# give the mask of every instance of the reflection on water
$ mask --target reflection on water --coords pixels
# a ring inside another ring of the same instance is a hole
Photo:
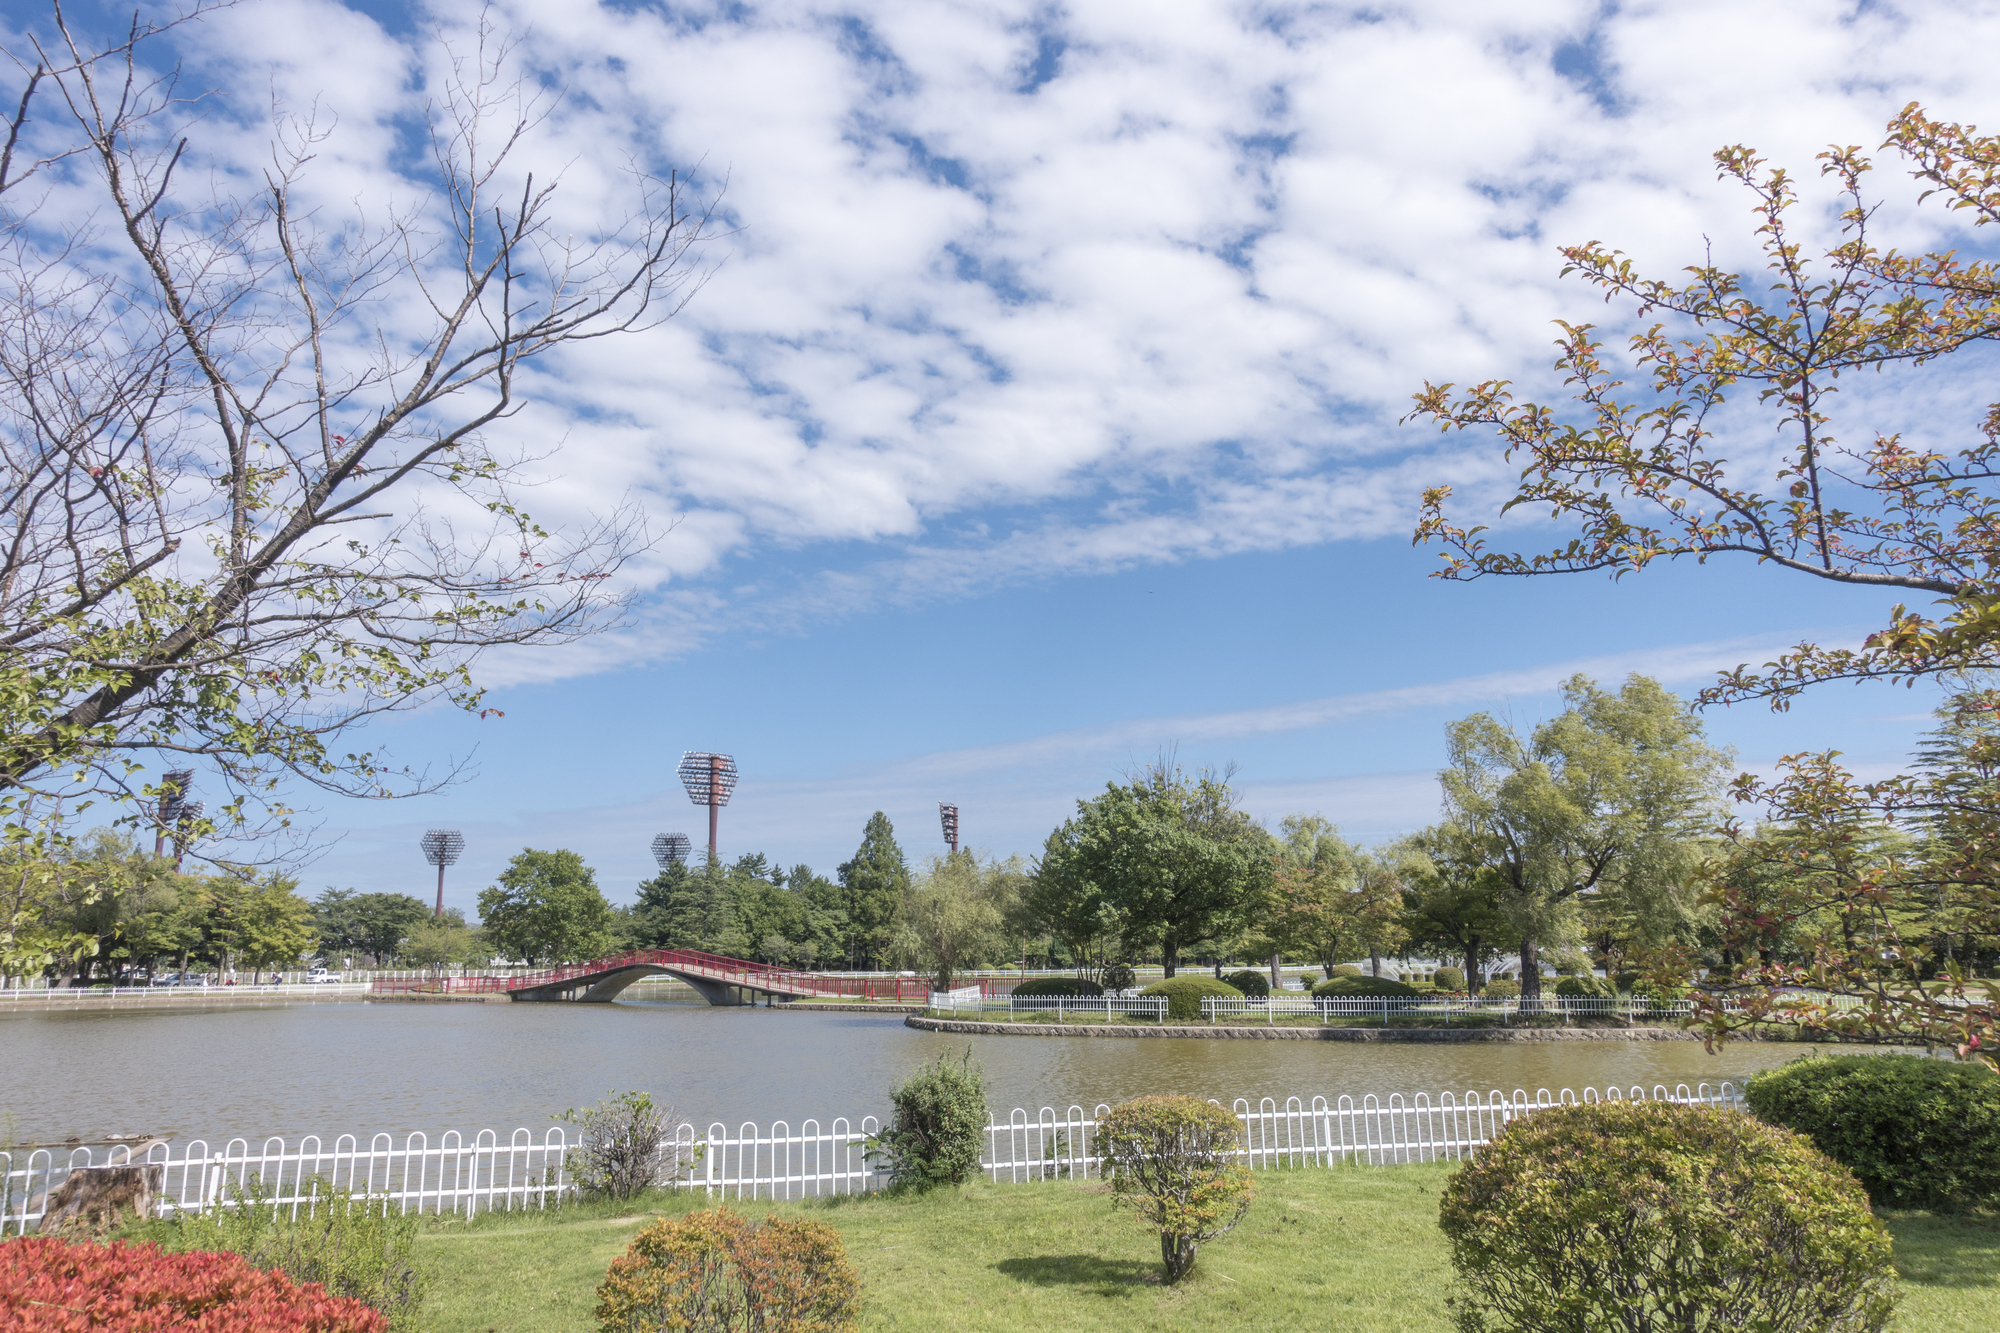
[[[0,1105],[17,1140],[44,1141],[109,1133],[170,1133],[176,1138],[497,1129],[546,1125],[565,1108],[594,1102],[613,1090],[644,1089],[698,1123],[882,1114],[888,1087],[918,1063],[970,1049],[986,1073],[994,1108],[1091,1105],[1146,1093],[1183,1092],[1216,1098],[1504,1090],[1736,1080],[1801,1053],[1797,1046],[1736,1044],[1711,1057],[1693,1041],[1404,1045],[1186,1039],[956,1037],[907,1029],[898,1017],[644,1003],[608,1005],[327,1003],[244,1010],[0,1014]]]

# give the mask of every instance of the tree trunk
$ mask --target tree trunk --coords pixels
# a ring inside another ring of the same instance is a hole
[[[1378,950],[1371,948],[1369,954],[1370,958],[1372,975],[1378,980],[1381,976],[1381,958]]]
[[[1162,957],[1164,978],[1169,979],[1175,976],[1178,959],[1177,945],[1171,941],[1164,942],[1162,948]]]
[[[1483,980],[1479,973],[1478,960],[1482,941],[1476,938],[1467,942],[1465,957],[1465,967],[1464,971],[1465,983],[1469,993],[1475,993],[1482,988]]]
[[[1520,943],[1520,951],[1518,980],[1521,996],[1524,1000],[1539,1000],[1541,993],[1541,974],[1539,965],[1538,942],[1536,934],[1528,933],[1523,936]]]
[[[1274,992],[1280,989],[1282,983],[1281,970],[1281,956],[1275,953],[1271,956],[1269,965],[1270,971],[1270,981],[1271,987]]]

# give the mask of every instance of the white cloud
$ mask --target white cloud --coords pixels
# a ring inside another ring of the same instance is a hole
[[[1274,3],[1093,4],[1060,11],[1019,0],[921,3],[863,12],[806,0],[648,8],[516,0],[496,11],[522,40],[521,62],[571,90],[530,154],[539,172],[563,170],[565,218],[587,229],[612,205],[628,155],[688,165],[738,228],[711,279],[681,319],[648,334],[573,350],[525,379],[536,406],[507,426],[524,448],[562,441],[530,503],[540,519],[563,524],[630,494],[674,530],[632,573],[643,596],[633,632],[582,651],[497,663],[496,682],[551,678],[674,655],[723,628],[781,624],[1026,580],[1383,535],[1407,528],[1419,486],[1443,478],[1483,495],[1505,480],[1484,442],[1395,426],[1420,381],[1506,375],[1546,389],[1551,316],[1607,317],[1585,288],[1556,280],[1557,242],[1603,237],[1662,272],[1691,260],[1705,234],[1729,263],[1749,258],[1747,199],[1714,179],[1708,153],[1726,142],[1753,142],[1808,180],[1826,141],[1875,143],[1886,116],[1913,98],[1956,120],[1992,121],[2000,105],[1987,65],[2000,37],[2000,7],[1773,2],[1323,5]],[[205,149],[239,172],[263,158],[259,113],[271,96],[339,113],[313,187],[322,208],[382,211],[414,190],[404,131],[439,76],[438,52],[387,38],[369,19],[319,0],[254,0],[207,21],[187,49],[203,73],[222,76],[226,109],[195,129]],[[1912,211],[1906,191],[1880,217],[1885,229],[1921,242],[1943,234],[1940,210]],[[436,14],[462,40],[480,11],[451,0]],[[733,562],[766,561],[748,591]],[[1769,447],[1753,429],[1737,458]]]

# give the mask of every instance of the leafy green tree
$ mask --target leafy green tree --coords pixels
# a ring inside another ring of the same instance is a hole
[[[479,907],[483,928],[495,944],[510,955],[531,963],[583,960],[600,956],[612,947],[612,908],[596,885],[593,872],[574,851],[526,849],[514,857],[493,886],[481,891]]]
[[[1499,906],[1499,894],[1492,880],[1497,870],[1483,863],[1458,830],[1448,825],[1422,829],[1389,849],[1403,887],[1401,925],[1410,948],[1462,959],[1464,975],[1474,987],[1485,974],[1485,965],[1500,955],[1500,943],[1512,934],[1509,919]]]
[[[912,883],[898,917],[899,951],[931,972],[935,990],[949,990],[956,970],[990,961],[1007,947],[1005,926],[1012,908],[1028,879],[1020,858],[982,863],[968,850],[940,858],[930,858]]]
[[[424,922],[432,919],[434,908],[414,896],[397,893],[364,893],[328,887],[313,902],[313,917],[323,950],[334,955],[366,955],[379,967],[401,954],[405,942]]]
[[[1319,815],[1294,814],[1283,819],[1275,870],[1253,908],[1254,926],[1248,943],[1257,954],[1285,954],[1312,959],[1330,977],[1336,964],[1365,952],[1375,959],[1400,947],[1404,939],[1400,922],[1401,885],[1394,868],[1342,839],[1334,825]]]
[[[1691,918],[1698,890],[1702,833],[1718,818],[1721,771],[1731,757],[1705,744],[1700,723],[1683,702],[1646,677],[1634,675],[1613,695],[1579,674],[1563,685],[1564,712],[1538,726],[1526,740],[1487,713],[1474,714],[1447,727],[1449,765],[1440,775],[1447,815],[1465,845],[1492,874],[1478,881],[1490,886],[1519,943],[1523,998],[1540,998],[1542,946],[1581,938],[1580,897],[1600,893],[1662,929]]]
[[[1762,666],[1739,665],[1701,695],[1702,703],[1762,699],[1781,710],[1813,686],[1843,680],[1963,682],[2000,664],[2000,403],[1951,423],[1934,421],[1936,395],[1915,395],[1924,439],[1863,431],[1845,440],[1837,413],[1842,374],[1927,364],[2000,337],[2000,265],[1968,246],[1925,253],[1881,249],[1869,232],[1877,207],[1865,190],[1872,164],[1857,146],[1822,153],[1822,175],[1838,186],[1840,235],[1816,256],[1792,227],[1798,183],[1741,145],[1716,152],[1718,173],[1749,190],[1766,278],[1695,264],[1671,282],[1644,276],[1627,256],[1594,242],[1565,248],[1566,270],[1637,310],[1641,326],[1628,345],[1636,376],[1607,363],[1605,344],[1590,325],[1561,325],[1559,366],[1575,405],[1518,401],[1506,382],[1424,385],[1415,412],[1447,430],[1492,430],[1520,479],[1501,512],[1521,507],[1574,529],[1570,539],[1536,552],[1494,548],[1490,528],[1449,515],[1450,488],[1427,490],[1416,536],[1445,546],[1443,578],[1605,572],[1617,578],[1667,560],[1719,568],[1737,561],[1860,590],[1896,589],[1934,599],[1930,609],[1895,606],[1883,627],[1854,649],[1803,643]],[[1957,806],[1954,831],[1907,857],[1871,859],[1840,843],[1857,824],[1931,818],[1956,803],[1936,770],[1861,784],[1831,752],[1785,756],[1773,778],[1740,777],[1734,790],[1784,831],[1779,841],[1732,829],[1729,862],[1707,895],[1718,916],[1707,931],[1727,963],[1695,997],[1713,1037],[1743,1023],[1779,1021],[1955,1045],[1962,1055],[2000,1060],[2000,987],[1973,987],[1957,956],[1977,937],[2000,942],[2000,811],[1988,803]],[[1901,155],[1923,192],[1975,227],[2000,224],[2000,137],[1930,118],[1913,102],[1889,122],[1883,147]],[[1788,922],[1872,919],[1851,954],[1840,957],[1845,931],[1792,931]],[[1817,869],[1798,876],[1763,858],[1782,843]],[[1945,955],[1940,991],[1919,988],[1921,962]],[[1820,991],[1838,1011],[1800,1002],[1800,991]],[[1789,944],[1805,946],[1811,961],[1783,962]],[[1935,917],[1928,939],[1908,924]]]
[[[205,908],[203,953],[215,962],[218,973],[227,973],[233,966],[250,968],[255,976],[266,968],[280,968],[296,964],[315,942],[311,905],[296,892],[296,880],[282,876],[259,877],[227,873],[205,878],[202,893]]]
[[[1045,904],[1065,890],[1077,895],[1060,919],[1075,922],[1116,922],[1126,949],[1159,951],[1167,977],[1175,975],[1182,952],[1205,941],[1234,936],[1271,877],[1274,846],[1269,835],[1235,807],[1235,794],[1225,777],[1205,771],[1191,776],[1162,761],[1124,785],[1109,783],[1103,795],[1078,803],[1077,814],[1049,836],[1038,869],[1034,900]]]
[[[849,965],[872,970],[880,966],[892,944],[896,913],[910,887],[911,878],[906,858],[895,838],[892,823],[882,811],[875,811],[867,821],[860,845],[853,858],[837,867],[849,932]]]
[[[490,960],[491,950],[486,946],[482,932],[467,925],[462,912],[449,908],[442,918],[428,915],[413,928],[402,942],[401,956],[413,966],[439,972],[453,965],[475,965]]]

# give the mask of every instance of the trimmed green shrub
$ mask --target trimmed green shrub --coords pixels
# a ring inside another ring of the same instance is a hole
[[[1745,1097],[1759,1118],[1806,1135],[1825,1153],[1854,1172],[1877,1205],[1951,1211],[2000,1201],[2000,1076],[1983,1067],[1901,1054],[1829,1056],[1812,1055],[1752,1077]]]
[[[1137,979],[1136,973],[1129,963],[1118,962],[1107,965],[1101,972],[1102,991],[1122,991],[1131,989],[1136,985]]]
[[[1885,1327],[1894,1305],[1890,1239],[1853,1176],[1815,1149],[1808,1139],[1736,1111],[1636,1101],[1547,1108],[1515,1121],[1481,1154],[1449,1179],[1439,1214],[1461,1285],[1451,1301],[1463,1333],[1502,1328],[1527,1333],[1570,1333],[1582,1329],[1875,1333]]]
[[[1486,999],[1518,999],[1521,993],[1518,983],[1508,979],[1500,979],[1487,982],[1481,993]]]
[[[1554,992],[1560,998],[1615,998],[1615,991],[1607,980],[1588,974],[1563,976],[1555,983]]]
[[[1135,1203],[1141,1220],[1159,1233],[1166,1282],[1175,1283],[1193,1266],[1199,1243],[1222,1237],[1242,1219],[1254,1196],[1248,1171],[1233,1158],[1240,1141],[1240,1123],[1232,1112],[1216,1104],[1186,1095],[1146,1096],[1114,1106],[1098,1124],[1097,1139],[1117,1198]]]
[[[1165,996],[1168,1001],[1167,1017],[1173,1020],[1188,1021],[1202,1018],[1200,1001],[1205,997],[1241,998],[1242,992],[1224,982],[1197,975],[1183,975],[1149,984],[1139,992],[1143,996]]]
[[[1447,991],[1458,991],[1464,988],[1465,981],[1464,974],[1458,969],[1450,967],[1440,967],[1434,971],[1432,979],[1434,985],[1437,989]]]
[[[1359,977],[1365,975],[1362,969],[1358,966],[1350,964],[1342,964],[1332,968],[1329,980],[1344,977]]]
[[[1420,994],[1415,988],[1390,979],[1365,976],[1338,976],[1313,987],[1314,997],[1332,996],[1337,997],[1414,997]]]
[[[1043,997],[1055,997],[1072,998],[1101,996],[1104,992],[1104,987],[1093,981],[1077,978],[1036,978],[1021,982],[1010,992],[1013,996],[1022,998]]]
[[[970,1063],[970,1048],[957,1064],[941,1055],[934,1064],[921,1066],[889,1094],[893,1108],[892,1122],[869,1140],[868,1157],[887,1161],[892,1184],[923,1189],[940,1184],[960,1184],[978,1171],[987,1119],[981,1070]]]
[[[1226,982],[1248,997],[1259,998],[1267,997],[1270,992],[1269,981],[1263,972],[1253,969],[1244,969],[1230,974],[1225,978]]]

